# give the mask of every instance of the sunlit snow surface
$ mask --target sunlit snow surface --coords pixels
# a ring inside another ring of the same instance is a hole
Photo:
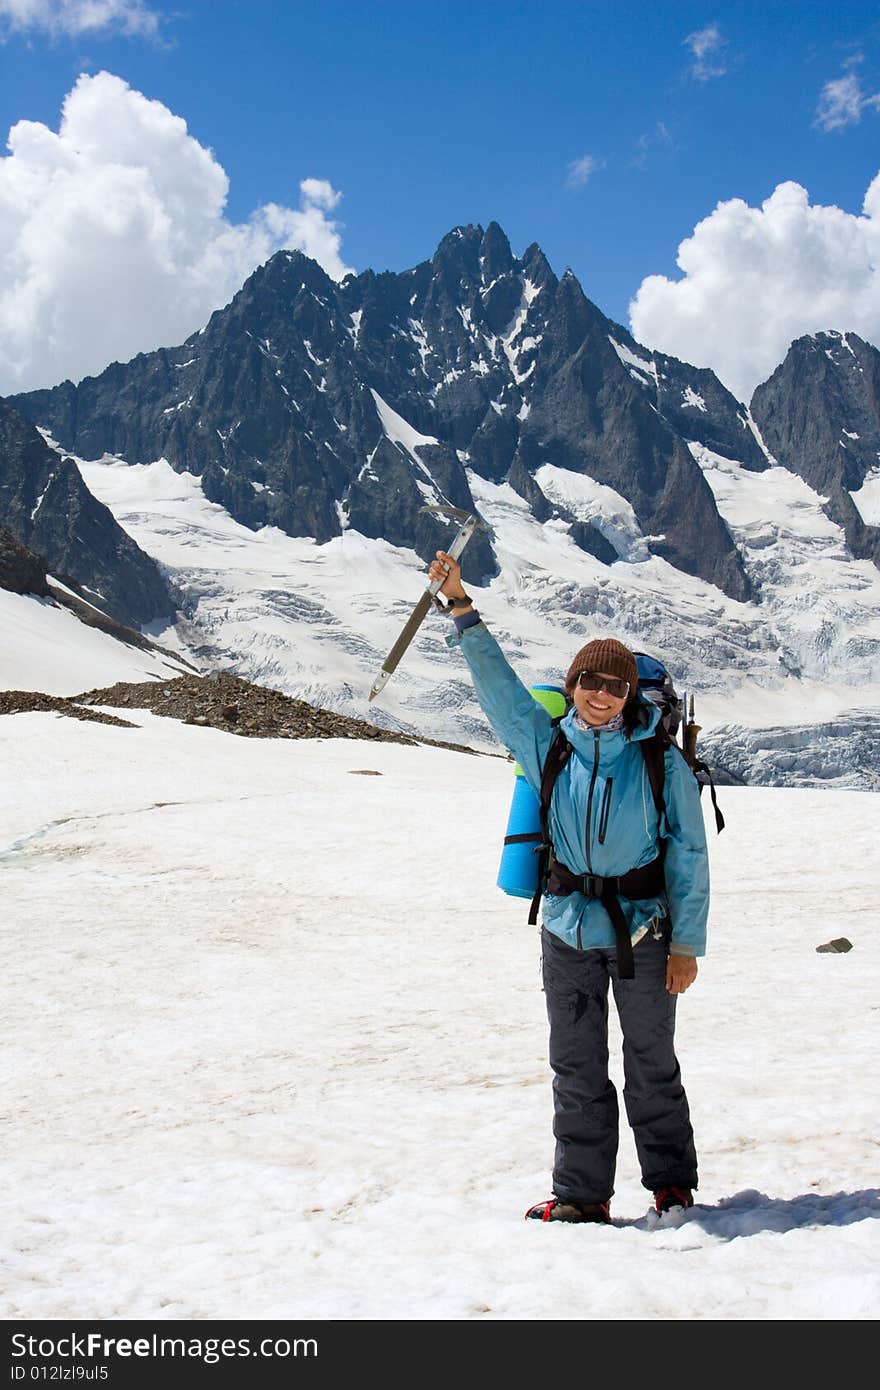
[[[863,519],[866,523],[875,526],[880,526],[880,469],[873,469],[866,477],[860,489],[850,494]]]
[[[500,572],[478,595],[479,606],[527,684],[555,681],[579,647],[595,636],[615,635],[668,661],[679,688],[696,692],[700,723],[764,726],[831,719],[843,711],[880,706],[880,575],[872,565],[847,558],[840,530],[822,514],[816,494],[786,469],[752,472],[693,445],[720,507],[763,590],[760,603],[737,603],[703,580],[682,573],[647,550],[624,498],[559,467],[540,471],[551,496],[577,518],[592,517],[628,556],[609,567],[577,548],[564,521],[537,522],[517,492],[468,472],[475,501],[492,530]],[[139,544],[161,563],[186,597],[186,614],[175,630],[151,633],[164,645],[182,644],[206,670],[215,665],[331,708],[456,741],[490,742],[462,660],[445,650],[448,619],[432,613],[378,702],[367,703],[374,678],[425,585],[425,566],[415,553],[349,530],[324,545],[270,528],[252,532],[204,497],[199,480],[162,462],[134,465],[108,460],[78,463],[87,485]],[[423,442],[388,412],[383,418],[388,435],[412,452]]]
[[[843,532],[821,511],[823,499],[800,477],[777,465],[758,475],[694,442],[689,446],[712,489],[720,512],[745,555],[747,572],[760,585],[764,606],[793,669],[813,675],[825,670],[843,675],[848,666],[854,684],[872,677],[870,666],[880,651],[880,574],[870,561],[854,561],[845,546]]]
[[[121,680],[139,682],[156,677],[175,678],[184,672],[160,656],[126,645],[104,632],[83,623],[73,613],[49,600],[30,595],[19,595],[0,588],[0,628],[4,637],[0,648],[0,690],[14,689],[33,690],[53,695],[69,695]]]
[[[249,740],[127,711],[142,727],[125,730],[34,713],[0,718],[3,1015],[2,1317],[10,1318],[304,1318],[667,1319],[870,1318],[878,1313],[875,1094],[878,966],[875,865],[880,799],[853,791],[724,790],[728,829],[712,846],[714,884],[709,953],[679,1009],[678,1046],[700,1152],[702,1183],[693,1211],[654,1225],[624,1126],[612,1229],[524,1223],[525,1207],[550,1194],[551,1100],[537,933],[525,925],[526,904],[505,899],[493,887],[512,774],[504,761],[388,744]],[[855,942],[849,955],[816,955],[816,945],[841,934]],[[622,1071],[613,1032],[612,1075]]]

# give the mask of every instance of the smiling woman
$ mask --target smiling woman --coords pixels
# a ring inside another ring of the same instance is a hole
[[[644,1186],[654,1194],[656,1212],[692,1206],[697,1180],[697,1161],[687,1102],[674,1049],[675,1000],[697,977],[696,957],[704,953],[709,893],[707,850],[697,785],[678,748],[661,744],[664,771],[662,800],[655,802],[642,747],[656,739],[660,711],[639,694],[636,657],[621,641],[607,638],[589,642],[573,658],[564,681],[570,708],[558,727],[571,749],[554,780],[548,818],[551,843],[541,929],[544,988],[549,1021],[556,1146],[552,1198],[528,1209],[526,1217],[545,1221],[609,1222],[618,1144],[618,1096],[608,1074],[607,996],[610,983],[622,1027],[626,1110],[634,1132]],[[462,587],[460,567],[446,552],[438,552],[429,574],[449,600],[457,632],[449,644],[459,647],[469,666],[479,702],[495,733],[516,759],[538,796],[557,736],[551,717],[518,679]]]
[[[581,720],[592,727],[601,727],[623,714],[631,692],[635,692],[638,684],[638,671],[634,656],[627,648],[612,639],[604,642],[595,642],[577,654],[567,675],[565,689]],[[629,703],[632,720],[638,708],[637,701]]]

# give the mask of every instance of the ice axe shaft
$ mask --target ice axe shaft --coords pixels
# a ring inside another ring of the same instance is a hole
[[[420,598],[386,658],[370,692],[369,698],[370,702],[381,692],[396,669],[433,603],[436,595],[445,581],[445,577],[431,583]],[[447,551],[451,558],[458,560],[467,544],[477,529],[488,529],[478,517],[455,508],[440,506],[430,506],[422,510],[443,513],[463,522]]]

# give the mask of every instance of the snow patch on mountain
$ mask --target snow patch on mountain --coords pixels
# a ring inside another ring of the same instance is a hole
[[[559,518],[538,523],[525,500],[507,484],[495,484],[469,471],[469,484],[481,514],[491,526],[501,572],[478,598],[479,606],[528,685],[557,679],[568,655],[593,637],[616,635],[638,649],[655,651],[684,679],[704,691],[730,689],[729,667],[757,670],[770,685],[782,675],[775,652],[760,635],[756,638],[751,606],[731,599],[701,579],[680,573],[663,558],[647,553],[643,560],[620,559],[610,568],[579,548],[569,534],[571,524]]]
[[[421,321],[410,318],[408,322],[411,337],[419,353],[421,364],[422,375],[427,376],[426,361],[432,350],[428,342],[426,331]]]
[[[508,362],[510,371],[517,385],[522,385],[532,374],[535,364],[534,358],[524,371],[520,370],[519,360],[522,355],[530,353],[541,342],[541,336],[526,336],[517,342],[528,320],[531,306],[542,290],[524,277],[521,301],[506,331],[501,338],[502,347]]]
[[[402,417],[390,407],[376,391],[370,389],[386,435],[392,442],[401,445],[417,465],[424,467],[416,452],[419,447],[440,445],[436,437],[421,434]]]
[[[417,449],[427,446],[439,447],[439,440],[435,437],[421,434],[387,404],[375,390],[370,389],[386,436],[393,443],[403,449],[427,481],[416,478],[416,484],[428,505],[436,505],[442,502],[443,495],[429,468],[418,456]]]
[[[760,612],[792,673],[819,679],[849,674],[850,679],[873,680],[880,651],[880,574],[871,562],[854,560],[846,546],[842,529],[823,512],[824,499],[797,475],[777,465],[757,474],[693,441],[688,445],[713,491],[719,511],[730,528],[743,555],[746,569],[761,594]]]
[[[851,492],[850,495],[864,522],[869,525],[880,526],[880,467],[870,471],[866,476],[860,489]]]
[[[535,472],[535,479],[547,499],[566,510],[578,520],[591,524],[607,539],[620,556],[634,562],[648,559],[649,553],[647,541],[642,532],[631,504],[619,493],[611,487],[601,484],[584,474],[545,463]]]
[[[647,359],[640,357],[625,345],[618,342],[609,334],[608,339],[621,362],[630,369],[643,384],[647,384],[645,378],[653,381],[655,390],[659,392],[659,384],[658,373],[655,361],[651,358]]]
[[[758,445],[768,462],[773,467],[777,466],[777,460],[771,453],[762,437],[760,430],[751,413],[750,409],[746,408],[745,413],[745,417],[739,416],[745,426],[750,430]]]
[[[496,484],[467,469],[475,504],[492,529],[499,570],[476,594],[477,605],[526,684],[556,682],[576,649],[592,637],[615,635],[666,660],[679,686],[698,693],[698,720],[708,729],[715,725],[788,725],[834,719],[848,710],[880,705],[880,689],[870,681],[876,665],[880,603],[872,565],[842,561],[840,534],[804,483],[781,468],[769,478],[705,451],[700,459],[750,567],[763,586],[760,603],[740,603],[705,581],[680,572],[659,556],[625,557],[608,567],[575,545],[567,520],[536,521],[526,501],[508,484]],[[76,461],[87,485],[186,597],[177,625],[150,634],[167,647],[178,643],[203,670],[218,667],[324,706],[384,725],[487,747],[494,746],[462,659],[447,649],[448,619],[430,613],[381,700],[368,704],[367,691],[426,583],[425,564],[414,552],[348,529],[324,545],[268,527],[254,531],[234,521],[223,507],[206,500],[197,476],[175,472],[165,460],[133,466],[106,456],[101,462]],[[622,498],[571,472],[546,466],[539,480],[567,511],[599,505],[605,518],[627,516]],[[388,417],[390,429],[415,450],[430,438]],[[51,687],[52,693],[70,694],[101,681],[74,676]]]
[[[706,414],[707,408],[703,396],[694,390],[689,384],[684,390],[682,394],[682,406],[685,408],[695,408]]]

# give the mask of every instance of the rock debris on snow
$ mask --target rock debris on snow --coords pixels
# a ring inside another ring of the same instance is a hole
[[[45,694],[40,692],[10,690],[12,691],[0,691],[0,715],[40,711],[55,711],[61,714],[84,720],[115,725],[120,727],[133,728],[138,727],[131,722],[97,710],[89,710],[77,705],[74,700]]]
[[[187,676],[168,681],[120,682],[107,688],[95,689],[67,699],[34,692],[0,691],[0,715],[47,709],[75,717],[134,727],[127,721],[84,707],[95,706],[141,709],[197,726],[210,727],[247,737],[322,739],[338,738],[375,740],[414,746],[421,743],[456,751],[476,752],[462,745],[414,737],[374,726],[364,721],[321,708],[224,672],[213,672],[209,677]]]

